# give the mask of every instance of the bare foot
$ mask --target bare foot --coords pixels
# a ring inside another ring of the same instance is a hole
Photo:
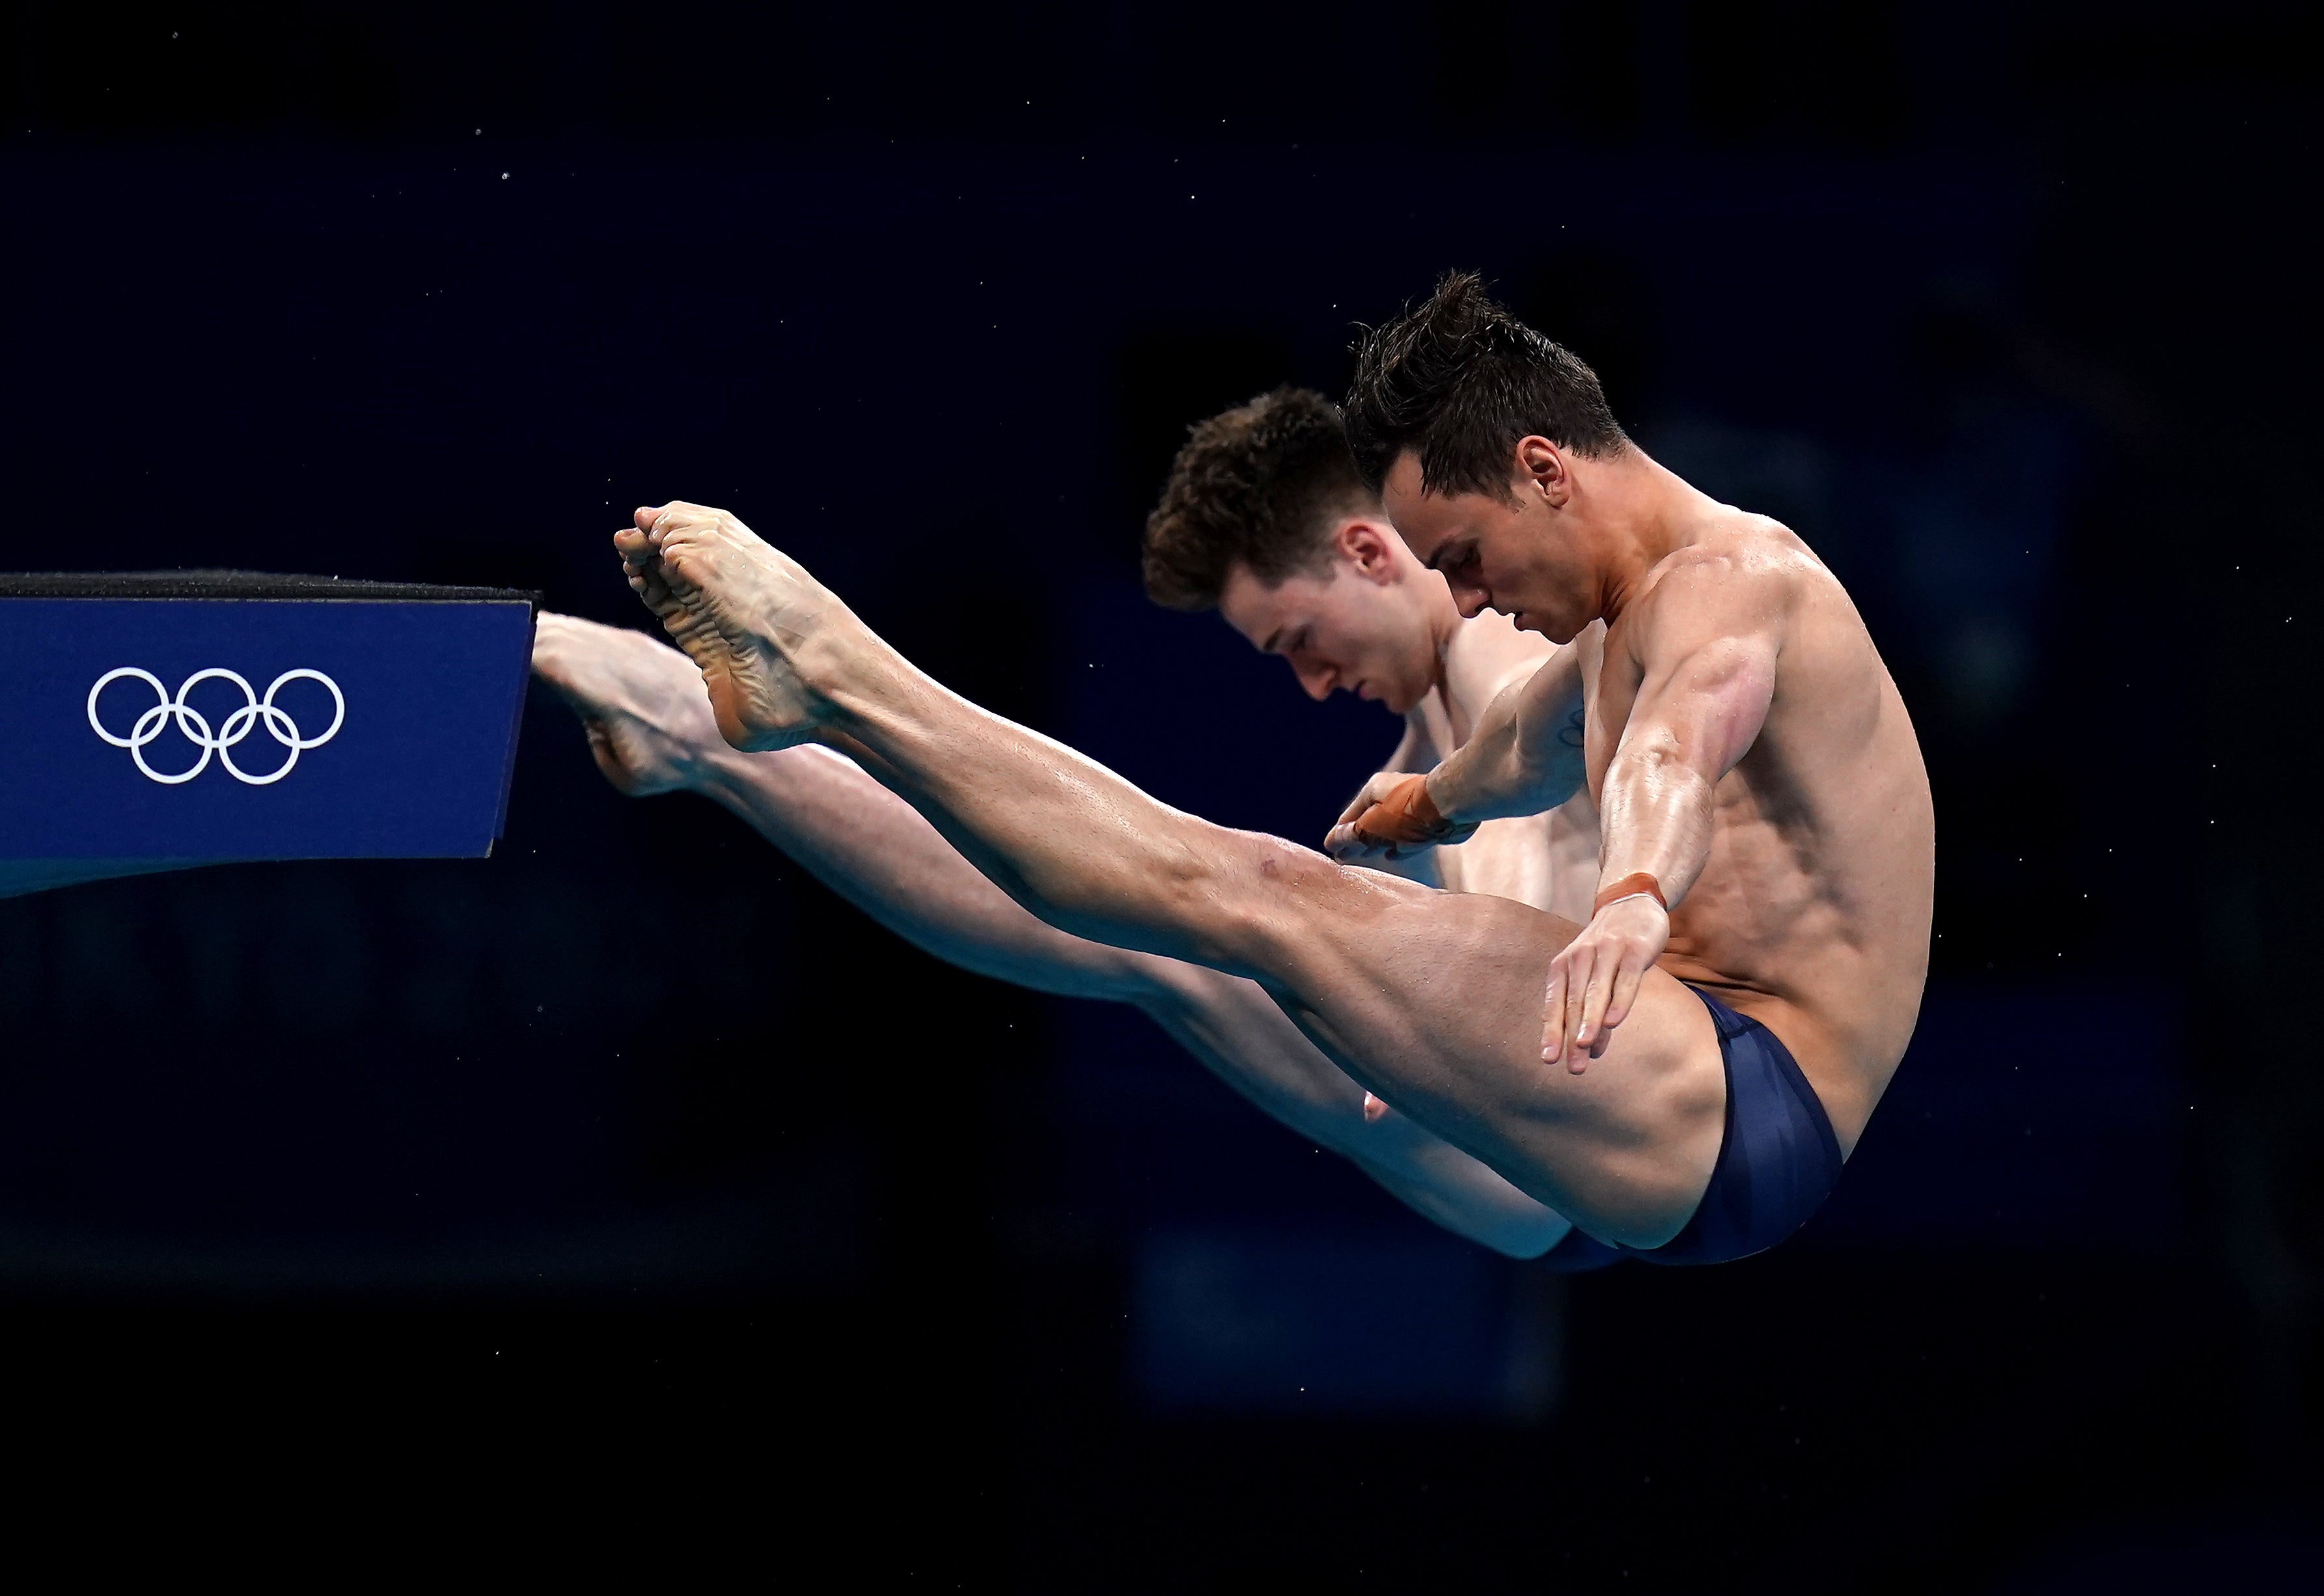
[[[702,772],[706,751],[724,752],[698,669],[686,655],[638,632],[545,612],[538,616],[532,659],[533,670],[562,696],[580,717],[598,766],[616,789],[628,796],[645,797],[690,787]]]
[[[635,527],[614,534],[630,583],[699,669],[719,733],[730,745],[744,750],[771,750],[808,740],[825,706],[796,668],[799,652],[850,616],[843,604],[802,568],[724,511],[675,501],[635,512]]]

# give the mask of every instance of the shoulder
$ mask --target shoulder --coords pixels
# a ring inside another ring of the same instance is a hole
[[[1740,667],[1757,660],[1759,669],[1773,669],[1813,593],[1832,579],[1796,535],[1769,519],[1730,511],[1707,533],[1665,558],[1608,635],[1609,651],[1618,647],[1633,669],[1650,674],[1676,667],[1681,660],[1715,655]]]
[[[1719,517],[1704,533],[1662,561],[1649,583],[1646,597],[1696,595],[1707,591],[1741,589],[1763,595],[1797,590],[1818,578],[1830,579],[1827,572],[1802,540],[1781,523],[1763,516],[1732,511]]]
[[[1795,533],[1766,518],[1737,512],[1722,518],[1710,531],[1662,560],[1623,619],[1622,631],[1637,642],[1670,632],[1754,630],[1781,623],[1804,598],[1832,582],[1830,574]]]

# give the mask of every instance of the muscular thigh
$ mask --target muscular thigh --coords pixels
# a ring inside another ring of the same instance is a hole
[[[1502,897],[1437,891],[1374,872],[1347,869],[1304,850],[1286,850],[1262,869],[1251,914],[1249,963],[1296,1021],[1356,1080],[1603,1241],[1656,1246],[1683,1226],[1706,1186],[1722,1137],[1725,1088],[1716,1035],[1702,1001],[1665,973],[1649,972],[1633,1011],[1603,1055],[1579,1075],[1539,1059],[1540,1009],[1550,959],[1578,930],[1572,922]]]

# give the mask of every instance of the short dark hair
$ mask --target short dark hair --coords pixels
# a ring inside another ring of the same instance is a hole
[[[1366,484],[1376,493],[1398,454],[1416,451],[1425,492],[1509,494],[1514,446],[1524,437],[1538,434],[1582,457],[1618,453],[1628,443],[1590,366],[1570,351],[1525,325],[1489,297],[1480,275],[1447,272],[1425,303],[1367,333],[1357,346],[1357,369],[1347,402],[1346,423],[1354,457]]]
[[[1337,510],[1366,507],[1373,499],[1359,475],[1339,407],[1312,390],[1281,387],[1194,425],[1173,463],[1163,492],[1145,527],[1143,572],[1147,592],[1156,603],[1177,610],[1214,608],[1236,564],[1269,585],[1324,562],[1329,516]]]

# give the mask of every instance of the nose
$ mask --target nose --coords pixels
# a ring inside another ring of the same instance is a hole
[[[1473,619],[1489,605],[1491,596],[1489,591],[1480,586],[1454,586],[1452,590],[1458,612],[1463,619]]]
[[[1295,671],[1303,688],[1313,700],[1322,702],[1329,698],[1337,683],[1337,671],[1329,666],[1295,665]]]

